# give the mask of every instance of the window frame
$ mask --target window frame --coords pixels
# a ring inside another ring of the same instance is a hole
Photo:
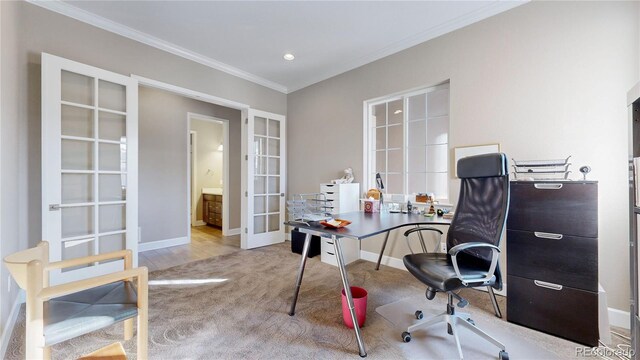
[[[376,150],[371,147],[375,141],[375,129],[378,127],[373,122],[372,116],[374,107],[382,104],[386,104],[398,100],[402,100],[403,117],[402,124],[403,128],[402,153],[403,164],[402,165],[402,193],[390,193],[390,195],[403,195],[405,201],[408,196],[411,201],[411,195],[408,191],[408,158],[407,153],[410,146],[408,143],[408,133],[409,115],[408,106],[409,98],[418,95],[425,95],[427,103],[429,93],[446,89],[449,90],[449,98],[447,132],[446,192],[446,197],[437,197],[437,200],[442,203],[448,203],[450,198],[450,192],[451,188],[450,184],[451,174],[450,160],[451,110],[451,89],[449,80],[432,86],[425,86],[395,93],[372,99],[363,101],[363,183],[365,190],[369,188],[375,188],[375,179],[373,175],[375,167],[374,158],[371,153]],[[388,169],[388,142],[385,148],[387,171]],[[429,121],[429,116],[425,112],[425,123]],[[388,116],[388,105],[387,105],[385,117]],[[389,128],[388,119],[386,119],[386,127]],[[389,136],[387,131],[387,142]]]

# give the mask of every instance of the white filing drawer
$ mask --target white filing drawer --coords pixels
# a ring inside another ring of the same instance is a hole
[[[347,238],[341,238],[341,246],[343,257],[345,261],[345,265],[350,263],[360,258],[359,254],[360,250],[360,243],[358,240]],[[337,266],[337,260],[335,255],[335,251],[332,239],[323,237],[321,240],[321,261],[328,264],[332,265]]]

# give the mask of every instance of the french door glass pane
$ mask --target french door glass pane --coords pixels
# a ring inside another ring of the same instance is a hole
[[[64,136],[72,136],[90,138],[94,137],[94,125],[93,110],[67,105],[62,105],[61,110],[61,134]]]
[[[268,154],[271,156],[280,156],[280,140],[276,139],[268,139]]]
[[[386,136],[387,128],[386,126],[384,127],[380,127],[375,129],[376,138],[375,149],[377,150],[381,150],[386,149],[387,145]]]
[[[403,150],[399,149],[400,150],[388,150],[388,163],[387,172],[392,173],[403,173]]]
[[[267,119],[260,117],[255,117],[254,126],[254,134],[257,135],[267,136]]]
[[[271,214],[269,215],[268,216],[268,231],[278,231],[280,228],[280,215],[278,214]]]
[[[426,172],[446,172],[448,168],[448,144],[443,144],[441,145],[431,145],[427,146],[427,157]]]
[[[121,175],[101,174],[99,177],[99,201],[103,202],[110,201],[122,201],[126,200],[126,184],[123,184]]]
[[[271,137],[280,138],[280,121],[269,119],[268,123],[269,125],[268,131],[268,135]]]
[[[98,244],[99,248],[99,253],[101,254],[116,251],[122,250],[126,249],[126,233],[120,234],[115,234],[104,236],[100,236]]]
[[[403,185],[402,183],[403,179],[403,175],[401,174],[388,174],[387,176],[387,180],[385,184],[385,192],[391,194],[403,194]]]
[[[268,199],[268,212],[272,213],[275,212],[279,212],[280,198],[279,196],[269,196]]]
[[[100,143],[99,148],[99,170],[106,171],[122,171],[122,166],[123,161],[126,162],[126,153],[123,154],[121,150],[121,145],[116,144],[104,143]]]
[[[266,232],[266,216],[264,215],[257,215],[259,216],[254,216],[254,234],[258,234]]]
[[[270,194],[280,193],[280,178],[277,176],[270,176],[268,179],[268,189]]]
[[[280,173],[280,159],[278,158],[269,158],[268,161],[268,174],[271,175],[279,175]]]
[[[266,196],[255,196],[254,199],[254,212],[255,214],[259,214],[266,213]]]
[[[375,126],[381,126],[386,125],[386,103],[385,103],[373,106],[373,114],[372,114],[375,118]]]
[[[61,100],[85,105],[94,105],[93,94],[94,96],[94,79],[90,77],[63,70],[61,73]]]
[[[427,94],[427,113],[428,117],[431,117],[447,115],[449,114],[449,89],[444,89],[442,90],[434,91]]]
[[[126,226],[126,208],[124,204],[122,205],[103,205],[99,206],[99,229],[101,233],[113,231],[125,230]]]
[[[429,119],[427,126],[427,144],[444,144],[448,143],[449,120],[449,116],[440,117]]]
[[[77,207],[61,208],[61,238],[66,238],[80,236],[89,235],[94,233],[94,206],[79,206]]]
[[[99,114],[99,138],[103,140],[109,140],[113,141],[126,142],[126,117],[123,115],[116,114],[100,111]]]
[[[99,80],[99,90],[98,88],[99,106],[100,108],[124,112],[126,109],[126,90],[125,86],[102,80]]]
[[[62,139],[61,144],[61,164],[62,170],[93,170],[93,152],[94,144],[91,142]]]
[[[427,173],[427,192],[434,193],[437,198],[448,198],[447,187],[447,173]]]
[[[423,147],[410,147],[407,149],[408,167],[408,171],[413,172],[424,172],[426,168],[426,147],[422,146]]]
[[[255,154],[261,156],[267,155],[267,139],[263,137],[259,137],[257,136],[254,138]]]
[[[403,121],[403,99],[392,101],[388,103],[388,110],[387,117],[389,125],[394,124],[401,124]]]
[[[95,255],[94,246],[94,242],[92,238],[90,239],[79,240],[63,242],[62,245],[62,260],[67,260],[82,257],[90,256]],[[65,272],[93,266],[93,264],[87,264],[69,268],[64,269],[61,271]]]
[[[426,137],[427,125],[426,121],[422,120],[420,121],[414,121],[408,122],[408,142],[407,147],[418,147],[426,145]]]
[[[400,125],[390,126],[388,128],[388,148],[402,148],[404,144],[404,139],[403,126],[401,123]]]
[[[373,151],[372,153],[374,157],[374,161],[376,165],[375,169],[373,170],[376,172],[386,172],[386,151]]]
[[[407,189],[408,194],[423,193],[427,192],[426,181],[426,173],[408,173],[408,191]]]
[[[413,96],[408,98],[408,121],[415,120],[421,120],[426,119],[426,98],[425,94],[418,94],[420,95]]]
[[[93,174],[61,174],[61,196],[62,204],[85,203],[93,201],[93,192],[94,187],[93,185],[94,181]]]
[[[266,185],[267,177],[263,176],[255,176],[254,179],[254,193],[257,194],[264,194],[266,191]]]
[[[266,174],[266,164],[267,158],[264,156],[256,156],[255,158],[254,169],[254,173],[257,174]]]

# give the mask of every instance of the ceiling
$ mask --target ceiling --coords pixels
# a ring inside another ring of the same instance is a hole
[[[148,44],[285,93],[297,90],[454,30],[523,4],[525,1],[74,1],[43,2],[31,0],[35,4]],[[283,55],[289,52],[295,55],[295,61],[284,61]]]

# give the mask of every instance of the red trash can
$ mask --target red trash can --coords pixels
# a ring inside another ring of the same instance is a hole
[[[357,322],[359,327],[362,327],[364,324],[366,319],[367,301],[367,291],[363,288],[353,286],[350,287],[354,304]],[[348,302],[345,293],[344,288],[341,292],[342,296],[342,302],[343,320],[346,326],[353,329],[353,322],[349,310]]]

